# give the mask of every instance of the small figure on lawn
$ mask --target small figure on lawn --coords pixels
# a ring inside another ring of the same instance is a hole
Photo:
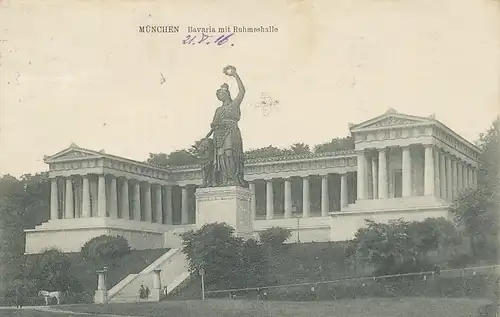
[[[150,291],[149,287],[147,285],[145,291],[146,299],[149,299]]]

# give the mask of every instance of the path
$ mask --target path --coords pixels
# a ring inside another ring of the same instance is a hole
[[[147,316],[128,315],[118,314],[120,315],[115,314],[93,313],[80,312],[76,312],[69,310],[60,309],[49,306],[26,306],[21,308],[17,308],[14,306],[9,306],[5,307],[0,307],[0,312],[3,310],[33,310],[52,313],[56,314],[73,315],[94,316],[105,317],[145,317]],[[60,307],[71,307],[71,305],[60,305]]]

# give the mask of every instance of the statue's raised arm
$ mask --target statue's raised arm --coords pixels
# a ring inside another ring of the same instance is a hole
[[[234,66],[226,66],[223,71],[226,75],[230,76],[235,78],[238,86],[238,93],[233,102],[239,106],[241,103],[244,97],[246,91],[243,83],[241,79]]]

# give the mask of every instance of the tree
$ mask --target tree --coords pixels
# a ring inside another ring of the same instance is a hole
[[[149,164],[152,164],[165,167],[169,165],[168,162],[168,155],[165,153],[149,153],[149,156],[147,160],[145,161]]]
[[[497,117],[490,128],[485,133],[481,134],[476,144],[481,148],[482,152],[480,157],[481,167],[478,176],[478,188],[465,190],[453,203],[451,210],[454,216],[454,220],[461,229],[468,240],[473,257],[480,259],[492,258],[496,257],[498,246],[498,213],[500,209],[499,203],[500,199],[499,191],[500,173],[498,164],[500,156],[500,119]]]
[[[284,151],[274,146],[270,145],[269,146],[261,148],[256,149],[252,149],[245,151],[245,156],[248,158],[260,158],[275,157],[280,156],[284,154]]]
[[[269,260],[263,251],[264,251],[255,239],[249,239],[243,243],[241,253],[240,279],[237,287],[241,288],[246,287],[256,287],[268,284],[267,273],[268,272]]]
[[[310,154],[311,152],[309,145],[308,145],[304,143],[294,143],[296,144],[292,144],[291,147],[292,154],[297,155],[306,154]]]
[[[479,139],[476,143],[481,149],[482,153],[480,157],[481,165],[480,173],[478,173],[478,184],[483,186],[491,192],[497,195],[499,191],[500,177],[500,168],[498,163],[500,158],[500,119],[498,116],[493,122],[491,127],[485,133],[481,133]]]
[[[46,172],[34,175],[28,174],[22,175],[19,180],[9,175],[3,176],[0,180],[0,238],[2,242],[0,245],[0,277],[0,285],[4,285],[15,284],[15,280],[22,280],[23,272],[20,264],[24,262],[24,252],[25,246],[24,229],[31,228],[40,223],[48,219],[48,200],[50,187]]]
[[[82,288],[81,284],[77,277],[72,273],[71,262],[65,254],[56,249],[48,249],[39,256],[36,261],[29,262],[26,269],[34,282],[36,289],[40,290],[57,291],[64,291],[80,292]]]
[[[205,281],[207,285],[211,285],[228,288],[236,287],[240,283],[238,273],[240,265],[240,255],[241,247],[243,242],[242,238],[234,236],[234,228],[224,223],[211,223],[203,226],[199,229],[195,231],[191,230],[180,235],[184,246],[182,251],[187,257],[189,261],[189,271],[193,274],[199,274],[202,268],[205,273]]]
[[[324,153],[340,151],[346,150],[350,150],[354,149],[354,140],[353,138],[350,134],[349,136],[342,138],[335,138],[328,142],[316,145],[314,148],[314,153]]]
[[[481,185],[474,189],[470,189],[461,194],[454,202],[451,208],[455,221],[462,230],[464,236],[468,239],[473,257],[479,258],[495,258],[497,253],[498,221],[498,209],[499,211],[498,201],[485,185]]]

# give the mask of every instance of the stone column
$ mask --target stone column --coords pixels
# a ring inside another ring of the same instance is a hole
[[[465,176],[465,184],[466,188],[471,188],[471,184],[470,165],[467,164],[464,172]]]
[[[441,177],[440,158],[439,151],[436,147],[433,152],[434,152],[435,176],[435,195],[436,197],[440,197],[441,195]]]
[[[329,204],[329,193],[328,174],[321,176],[321,216],[324,217],[328,216],[329,214],[330,209]]]
[[[474,183],[473,178],[474,178],[473,171],[473,166],[469,166],[469,171],[468,175],[469,179],[469,188],[473,188],[474,186],[473,181]]]
[[[117,182],[116,177],[112,176],[110,183],[110,207],[109,214],[111,218],[118,218],[118,203],[117,186]]]
[[[155,187],[155,222],[161,224],[163,223],[163,219],[162,200],[162,186],[158,183]]]
[[[99,175],[98,178],[98,217],[106,217],[106,206],[107,202],[106,197],[106,182],[105,175]]]
[[[463,191],[464,187],[463,176],[463,164],[459,161],[457,165],[458,179],[458,191],[459,193]]]
[[[387,151],[385,148],[379,150],[378,155],[379,158],[378,161],[379,166],[378,171],[378,197],[381,199],[387,199],[388,197],[388,187],[387,164]]]
[[[144,221],[148,222],[152,222],[152,208],[151,189],[151,184],[147,181],[144,185]]]
[[[133,213],[133,220],[140,221],[141,221],[141,201],[140,188],[140,184],[137,180],[134,184],[134,191],[133,196],[134,194]]]
[[[366,158],[364,152],[362,152],[357,154],[357,198],[359,201],[367,198],[366,192],[367,194],[366,187]]]
[[[440,186],[441,184],[440,190],[440,194],[441,198],[446,199],[447,197],[447,183],[446,164],[446,157],[445,153],[441,152],[440,155]]]
[[[378,162],[377,158],[373,157],[372,157],[371,161],[372,177],[372,199],[378,199]]]
[[[251,219],[254,220],[256,219],[256,191],[255,184],[254,182],[250,182],[249,185],[249,189],[250,189],[252,193],[251,208]]]
[[[129,220],[130,218],[129,196],[129,186],[128,179],[123,177],[123,181],[121,189],[121,218]]]
[[[453,200],[452,199],[452,189],[453,185],[452,180],[452,167],[451,158],[448,154],[446,157],[446,182],[447,186],[446,191],[446,199],[449,201]]]
[[[90,181],[88,176],[83,174],[82,179],[82,216],[83,218],[87,218],[91,217],[91,208],[90,203],[91,205],[90,198]]]
[[[412,167],[410,147],[406,146],[407,147],[403,147],[402,152],[402,196],[404,197],[408,197],[412,195]]]
[[[433,146],[431,145],[425,145],[425,154],[424,159],[425,163],[424,172],[424,196],[435,196],[435,177],[434,173],[435,173],[434,161]]]
[[[273,185],[273,181],[271,178],[270,180],[266,180],[266,218],[267,220],[275,218],[274,217],[274,200]]]
[[[342,212],[348,205],[348,195],[347,176],[349,174],[345,173],[342,173],[341,176],[341,200],[340,204],[341,210]]]
[[[165,218],[166,216],[165,222],[166,224],[171,225],[173,222],[172,202],[172,188],[169,186],[165,186],[164,191],[164,196],[163,203],[165,206]]]
[[[452,172],[452,199],[454,199],[458,196],[457,193],[457,171],[457,162],[455,158],[452,158],[451,162]]]
[[[59,218],[58,215],[58,207],[59,203],[58,198],[58,191],[57,178],[51,178],[51,190],[50,211],[50,218],[51,220],[55,220]]]
[[[66,187],[65,208],[65,218],[75,218],[75,214],[73,196],[73,182],[70,176],[69,178],[66,178]]]
[[[189,222],[189,217],[188,210],[189,212],[188,205],[188,191],[186,186],[182,186],[184,187],[181,187],[181,224],[188,224]]]
[[[464,162],[462,166],[462,183],[463,189],[467,189],[468,188],[467,181],[468,176],[467,163]]]
[[[310,217],[310,186],[309,179],[307,176],[302,178],[303,184],[303,217],[305,218]]]
[[[477,188],[477,170],[474,166],[472,169],[472,185],[474,189]]]
[[[291,184],[291,180],[290,178],[286,178],[285,180],[284,178],[284,217],[287,219],[292,217],[292,195]]]

